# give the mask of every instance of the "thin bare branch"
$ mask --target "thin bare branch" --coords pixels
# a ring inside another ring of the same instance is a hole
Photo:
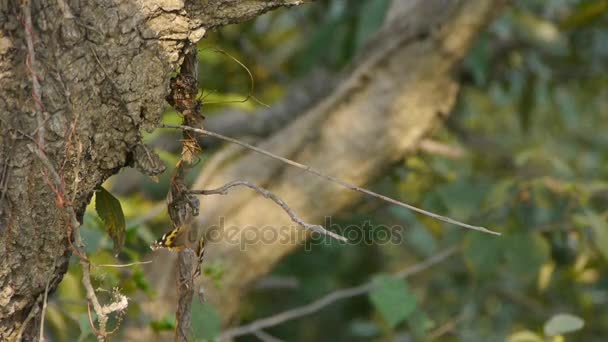
[[[303,317],[314,313],[335,302],[368,293],[376,286],[374,282],[371,281],[354,287],[339,290],[332,292],[309,304],[288,310],[283,312],[266,318],[260,319],[248,324],[238,327],[226,330],[221,334],[219,339],[223,341],[232,339],[236,337],[255,333],[261,330],[281,324],[285,322]],[[422,262],[406,268],[394,275],[395,278],[403,279],[423,271],[447,259],[455,254],[459,249],[455,247],[451,247],[429,258]]]
[[[228,190],[233,187],[240,186],[245,186],[257,192],[266,198],[271,200],[281,207],[289,216],[291,220],[306,229],[325,235],[327,235],[335,239],[342,241],[348,241],[345,237],[327,230],[323,226],[310,224],[305,222],[299,218],[285,202],[269,191],[247,181],[237,180],[228,183],[216,189],[206,190],[191,190],[188,192],[193,194],[208,195],[221,194],[223,195],[227,194]]]
[[[105,264],[95,265],[93,266],[100,267],[104,267],[123,268],[130,267],[135,265],[139,265],[148,264],[152,262],[153,261],[143,261],[141,262],[136,262],[125,264]]]
[[[419,213],[429,217],[465,228],[474,230],[493,235],[501,235],[501,233],[490,230],[484,227],[464,223],[451,218],[434,213],[414,206],[357,186],[332,176],[327,175],[309,166],[290,160],[236,139],[203,129],[180,125],[161,124],[161,127],[191,131],[208,136],[213,137],[237,144],[258,153],[277,160],[310,173],[334,183],[338,184],[348,189],[362,193],[384,201]]]

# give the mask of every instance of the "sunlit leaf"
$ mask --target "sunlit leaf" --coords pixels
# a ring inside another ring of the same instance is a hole
[[[552,317],[545,323],[544,328],[544,333],[548,336],[554,336],[561,335],[579,330],[583,328],[584,324],[584,320],[577,316],[569,314],[557,314]]]
[[[526,331],[520,331],[515,333],[511,335],[507,338],[507,342],[545,342],[545,341],[542,337],[535,333],[530,331],[524,330]]]
[[[119,252],[124,244],[126,224],[122,208],[119,200],[101,186],[95,193],[95,207],[98,215],[104,222],[106,230],[114,243],[114,252],[115,254]]]

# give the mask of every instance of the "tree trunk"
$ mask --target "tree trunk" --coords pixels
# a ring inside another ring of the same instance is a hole
[[[496,13],[500,1],[470,0],[451,1],[443,0],[395,1],[383,28],[372,38],[363,55],[358,58],[335,90],[285,128],[259,143],[261,148],[302,163],[360,186],[371,183],[398,161],[417,149],[419,143],[446,118],[453,106],[457,95],[458,85],[453,76],[475,36]],[[205,263],[221,262],[224,270],[220,289],[207,280],[203,284],[206,296],[220,311],[225,324],[229,324],[251,282],[268,272],[281,258],[298,247],[305,237],[284,212],[272,202],[248,190],[239,190],[225,197],[201,197],[201,213],[196,226],[203,232],[221,224],[224,232],[230,231],[234,241],[212,239],[208,244]],[[193,189],[213,189],[233,180],[247,180],[268,189],[280,197],[301,217],[309,223],[322,224],[324,219],[355,203],[361,195],[239,147],[230,147],[209,160]],[[174,300],[171,279],[154,277],[154,271],[150,270],[160,290],[166,297],[164,302],[149,303],[146,311],[154,315],[168,312]],[[261,243],[259,238],[270,231],[295,234],[288,244],[278,239]],[[171,265],[176,258],[168,254],[153,268],[165,269],[158,264]],[[258,237],[257,243],[248,243],[247,237]]]
[[[141,130],[153,130],[158,123],[165,103],[170,75],[179,68],[186,47],[202,38],[206,30],[252,18],[273,8],[298,4],[297,0],[221,0],[199,1],[167,0],[143,1],[80,1],[10,0],[0,2],[0,229],[2,236],[0,243],[0,341],[16,340],[22,332],[23,340],[34,340],[37,336],[40,308],[46,287],[53,291],[66,271],[71,253],[72,226],[66,208],[73,208],[80,222],[86,206],[97,187],[123,167],[133,166],[151,175],[161,171],[156,159],[150,157],[141,141]],[[61,186],[54,185],[48,165],[43,165],[35,150],[46,156],[61,178]]]

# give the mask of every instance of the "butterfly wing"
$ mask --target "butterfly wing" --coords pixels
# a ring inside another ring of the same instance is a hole
[[[185,226],[176,226],[170,231],[166,233],[159,239],[152,243],[150,247],[153,251],[160,248],[164,248],[168,249],[172,251],[179,251],[184,250],[185,246],[179,242],[184,234],[185,230]]]

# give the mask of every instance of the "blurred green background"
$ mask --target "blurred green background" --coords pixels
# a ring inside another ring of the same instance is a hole
[[[332,291],[360,284],[375,278],[384,284],[370,296],[364,295],[338,302],[312,315],[265,330],[270,335],[288,341],[548,341],[603,341],[608,339],[608,133],[608,50],[608,0],[524,0],[511,2],[485,32],[481,33],[458,74],[462,86],[457,106],[446,123],[432,138],[460,152],[452,158],[422,152],[411,156],[371,187],[379,192],[426,209],[504,232],[501,238],[465,231],[368,198],[333,220],[343,225],[364,223],[407,226],[400,244],[319,245],[290,255],[263,281],[274,286],[257,286],[241,307],[240,320],[244,323],[311,302]],[[248,66],[255,80],[254,96],[271,105],[282,98],[296,80],[320,68],[336,74],[348,64],[382,22],[388,6],[388,0],[332,0],[272,12],[253,21],[212,32],[200,43],[201,90],[206,102],[223,102],[245,98],[250,88],[249,74],[235,61],[208,48],[220,48]],[[124,251],[114,257],[111,241],[92,205],[86,213],[83,235],[93,264],[114,264],[140,261],[148,251],[149,244],[168,229],[169,223],[163,204],[171,171],[179,156],[161,143],[168,133],[159,130],[146,136],[170,168],[156,183],[141,176],[117,176],[104,186],[119,198],[128,223]],[[58,291],[50,298],[46,319],[48,335],[57,341],[92,340],[78,263],[74,260]],[[95,268],[95,282],[104,289],[118,287],[129,296],[144,295],[151,301],[158,295],[144,274],[141,265],[128,268]],[[454,245],[460,251],[451,259],[399,283],[378,276],[392,273]],[[214,308],[196,303],[194,315],[196,340],[211,339],[219,333],[219,320]],[[131,301],[121,329],[135,323],[159,331],[174,329],[173,313],[157,322],[142,315],[137,301]],[[252,112],[261,108],[256,102],[206,104],[204,113],[209,118],[231,107]],[[207,265],[204,272],[222,286],[222,265]],[[177,114],[168,110],[165,122],[178,122]],[[207,148],[199,169],[213,151]],[[256,336],[246,336],[237,341],[256,341]]]

